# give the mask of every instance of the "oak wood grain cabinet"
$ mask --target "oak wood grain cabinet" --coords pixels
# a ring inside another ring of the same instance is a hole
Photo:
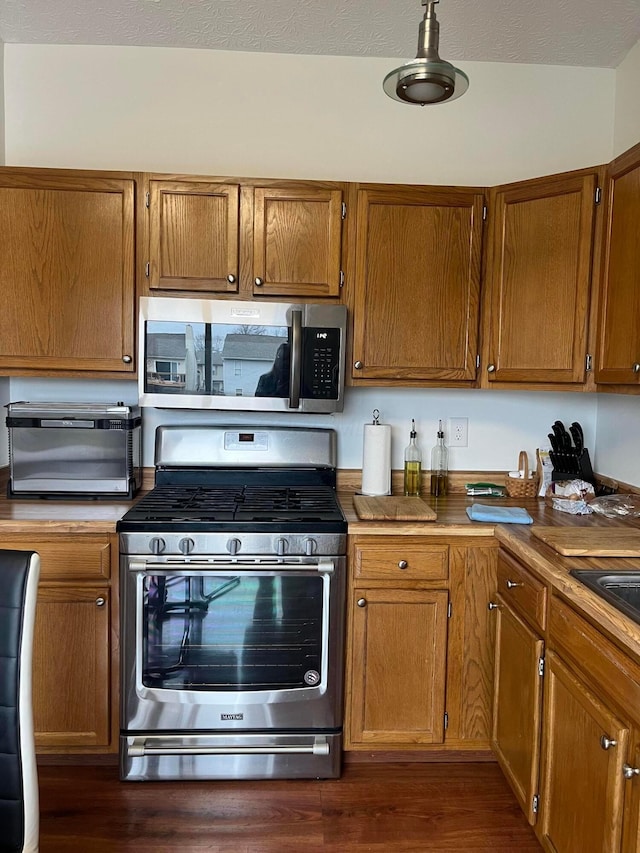
[[[343,184],[316,182],[250,182],[239,179],[209,179],[185,176],[151,177],[148,190],[149,228],[148,289],[150,293],[175,292],[189,294],[235,294],[241,297],[339,298],[342,279],[342,227],[345,213]]]
[[[80,754],[117,752],[117,689],[118,655],[117,583],[112,584],[112,578],[117,578],[117,538],[108,534],[53,534],[49,536],[2,534],[2,548],[36,550],[41,556],[41,572],[37,599],[33,659],[33,697],[36,750],[42,754]]]
[[[348,607],[345,746],[349,750],[488,750],[490,733],[493,641],[487,606],[489,594],[495,587],[496,548],[485,542],[473,546],[441,537],[387,536],[354,536],[350,543],[350,581]]]
[[[638,238],[638,222],[640,218],[640,144],[636,146],[611,162],[607,168],[605,195],[606,204],[605,219],[605,233],[601,287],[598,347],[596,361],[596,382],[606,387],[617,384],[638,390],[640,386],[640,242]]]
[[[60,170],[0,168],[0,289],[3,295],[0,316],[0,368],[6,375],[64,373],[68,375],[120,375],[134,372],[135,254],[135,182],[131,175]]]
[[[544,848],[555,853],[572,853],[576,850],[634,853],[639,850],[638,819],[640,804],[640,756],[638,744],[640,725],[640,664],[615,645],[592,624],[561,599],[555,597],[551,599],[544,707],[541,770],[540,810],[537,832]]]
[[[592,299],[592,270],[596,237],[596,191],[601,181],[601,170],[596,169],[552,176],[495,187],[489,190],[488,227],[483,302],[483,345],[481,383],[484,388],[505,385],[580,387],[587,379],[590,307]]]
[[[502,769],[531,825],[536,823],[538,796],[538,781],[542,712],[542,693],[544,658],[544,641],[541,635],[546,626],[547,588],[507,553],[501,552],[498,559],[497,596],[490,606],[496,615],[495,672],[493,708],[492,746]]]
[[[355,184],[350,209],[356,208],[351,227],[350,249],[353,278],[350,293],[354,321],[351,377],[354,384],[368,380],[373,384],[405,384],[428,380],[442,384],[471,383],[475,380],[477,360],[484,193],[479,189],[393,185]]]

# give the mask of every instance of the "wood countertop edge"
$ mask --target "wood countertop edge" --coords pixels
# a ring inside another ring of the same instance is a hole
[[[529,531],[513,530],[504,525],[497,525],[495,529],[496,540],[524,562],[539,579],[549,585],[554,593],[559,594],[581,614],[594,624],[636,660],[640,663],[640,626],[569,574],[570,569],[580,569],[615,568],[640,570],[640,558],[574,557],[563,557],[539,540],[532,538]]]

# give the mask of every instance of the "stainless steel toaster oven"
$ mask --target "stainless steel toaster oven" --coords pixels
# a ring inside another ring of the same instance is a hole
[[[142,476],[141,408],[124,404],[27,402],[8,403],[6,423],[8,429],[10,474],[7,495],[14,498],[101,499],[129,499],[139,490]]]

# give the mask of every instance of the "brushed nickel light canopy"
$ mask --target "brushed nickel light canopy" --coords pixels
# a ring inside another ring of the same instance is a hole
[[[440,103],[458,98],[466,92],[469,82],[467,75],[439,56],[439,26],[434,7],[440,0],[421,0],[422,5],[427,7],[419,28],[418,49],[416,59],[405,64],[387,74],[383,83],[383,89],[389,97],[402,102],[421,106]]]

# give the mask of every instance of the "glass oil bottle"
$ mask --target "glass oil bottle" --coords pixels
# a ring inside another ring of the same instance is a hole
[[[444,433],[442,427],[442,421],[439,421],[439,426],[437,434],[437,444],[432,448],[431,459],[430,494],[433,496],[443,496],[447,494],[448,461],[448,450],[444,443]]]
[[[404,496],[419,496],[421,483],[421,468],[422,456],[421,451],[416,442],[417,433],[415,427],[415,420],[412,418],[409,443],[405,450],[404,459]]]

